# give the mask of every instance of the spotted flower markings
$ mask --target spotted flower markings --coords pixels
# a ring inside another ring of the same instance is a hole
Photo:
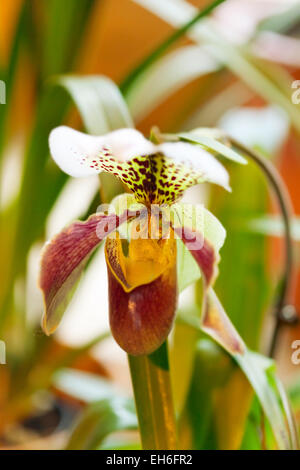
[[[190,186],[205,182],[215,183],[229,190],[229,176],[226,170],[211,153],[200,145],[177,140],[155,144],[134,129],[119,129],[103,136],[91,136],[61,125],[52,131],[49,137],[50,152],[54,160],[63,171],[73,177],[87,177],[104,172],[112,174],[121,180],[132,195],[123,194],[111,204],[115,210],[111,213],[106,209],[92,216],[85,222],[75,222],[65,229],[46,246],[41,261],[40,286],[44,294],[45,308],[43,327],[46,334],[51,334],[56,328],[73,293],[78,280],[90,256],[103,239],[107,238],[105,247],[109,284],[109,313],[112,332],[119,345],[128,353],[134,355],[149,354],[158,348],[167,337],[172,326],[176,309],[177,291],[177,238],[181,238],[184,245],[192,254],[205,280],[204,299],[208,298],[219,258],[218,254],[225,237],[225,229],[207,210],[203,219],[203,211],[191,214],[181,210],[185,205],[176,202]],[[209,331],[230,350],[241,340],[233,341],[237,334],[223,318],[217,315],[212,318],[203,309],[202,326],[209,325]],[[129,241],[128,253],[123,253],[122,240],[118,238],[123,228]],[[232,159],[238,160],[221,147],[217,146],[217,151]],[[160,206],[171,206],[170,211]]]
[[[80,164],[89,166],[92,170],[108,172],[119,178],[134,194],[136,201],[146,205],[157,204],[172,204],[181,197],[184,191],[188,188],[205,180],[198,171],[194,171],[183,164],[175,163],[160,153],[150,155],[138,156],[129,161],[123,162],[116,161],[112,154],[111,150],[106,145],[96,156],[86,156],[82,157]]]

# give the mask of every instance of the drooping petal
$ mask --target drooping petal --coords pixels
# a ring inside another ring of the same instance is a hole
[[[150,354],[160,346],[169,334],[175,314],[177,298],[176,245],[175,240],[153,240],[149,239],[131,240],[127,257],[123,254],[121,242],[119,238],[112,239],[108,238],[106,242],[106,255],[109,285],[109,305],[110,323],[113,336],[120,346],[128,353],[134,355]]]
[[[66,173],[75,177],[83,177],[99,173],[105,171],[112,173],[120,177],[126,168],[126,161],[138,156],[154,153],[155,147],[149,140],[145,139],[141,133],[133,129],[120,129],[112,132],[104,136],[92,136],[75,130],[65,126],[60,126],[52,131],[49,138],[50,151],[53,158],[59,167]]]
[[[244,345],[240,337],[216,297],[211,288],[217,273],[217,266],[219,259],[219,251],[225,239],[225,230],[217,219],[208,211],[201,206],[195,206],[180,204],[176,204],[173,209],[177,217],[174,218],[173,223],[174,230],[177,235],[189,250],[198,265],[203,277],[203,296],[201,320],[201,326],[203,330],[221,344],[225,348],[232,353],[240,353],[244,351]]]
[[[230,190],[228,173],[221,163],[216,160],[211,154],[198,145],[195,145],[182,142],[178,142],[174,143],[164,143],[158,146],[159,150],[167,157],[175,162],[177,166],[184,166],[187,180],[185,189],[190,186],[189,180],[192,178],[196,183],[211,182],[219,185],[228,190]],[[190,177],[188,177],[190,171]]]
[[[223,308],[212,288],[209,288],[207,294],[202,320],[202,330],[225,348],[230,354],[243,354],[245,350],[245,344],[233,325]]]
[[[130,213],[126,212],[119,217],[114,214],[107,215],[101,214],[94,214],[85,222],[75,222],[52,239],[45,247],[42,255],[39,285],[43,292],[45,304],[45,311],[43,319],[43,328],[46,334],[51,334],[56,329],[71,298],[78,280],[87,262],[93,251],[106,236],[115,230],[118,226],[132,217]]]

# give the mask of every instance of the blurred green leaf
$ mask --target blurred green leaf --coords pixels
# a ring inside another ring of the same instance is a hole
[[[237,363],[244,373],[255,392],[270,424],[278,445],[279,449],[286,449],[295,448],[295,444],[297,440],[294,429],[291,425],[290,417],[286,413],[286,408],[283,402],[283,393],[284,395],[284,401],[288,399],[282,388],[278,389],[278,381],[275,370],[275,365],[273,361],[259,354],[246,349],[243,354],[231,354],[232,359]],[[198,317],[181,317],[180,320],[192,326],[201,331],[200,323]]]
[[[54,375],[52,382],[54,386],[66,394],[86,403],[90,403],[108,398],[116,394],[116,390],[110,381],[93,374],[72,369],[63,368]]]
[[[142,450],[141,446],[138,442],[134,442],[123,439],[124,440],[114,438],[110,438],[110,436],[108,436],[104,441],[98,448],[100,450]]]
[[[265,213],[267,209],[267,188],[260,170],[251,161],[246,168],[231,165],[230,169],[231,183],[233,194],[220,194],[219,188],[211,188],[211,193],[209,205],[213,209],[214,213],[222,222],[228,233],[228,237],[221,251],[222,262],[220,271],[216,283],[216,290],[225,308],[234,324],[245,341],[250,347],[255,349],[258,347],[262,324],[270,288],[265,265],[266,257],[266,240],[262,237],[249,232],[241,231],[238,225],[238,220],[243,219],[245,222]]]
[[[280,449],[297,449],[297,438],[295,435],[295,431],[289,417],[286,413],[286,409],[283,405],[282,400],[282,395],[287,400],[286,394],[283,389],[278,387],[279,382],[276,376],[275,366],[274,362],[256,353],[247,350],[244,355],[236,355],[234,358],[244,372],[255,391],[258,397],[262,407],[270,423]]]
[[[6,104],[0,106],[0,159],[2,159],[3,149],[5,143],[6,123],[6,119],[9,113],[12,92],[16,77],[17,66],[18,66],[20,54],[23,49],[29,34],[29,26],[30,22],[29,17],[30,13],[30,9],[28,2],[24,2],[20,12],[10,51],[8,64],[5,70],[1,70],[0,79],[5,82],[5,86]]]
[[[214,403],[214,418],[216,435],[219,448],[227,450],[238,450],[241,446],[249,413],[250,406],[254,395],[251,385],[239,367],[235,366],[228,375],[227,379],[221,387],[217,387],[213,393]]]
[[[279,14],[273,15],[261,21],[258,25],[257,30],[258,32],[265,31],[271,31],[279,33],[286,33],[300,22],[300,6],[298,3],[294,3],[288,8],[284,11],[280,12]]]
[[[223,304],[234,324],[243,338],[249,346],[254,349],[258,348],[262,323],[267,301],[271,292],[271,288],[266,269],[266,258],[267,240],[248,229],[248,224],[252,224],[253,219],[262,217],[268,210],[268,196],[267,185],[261,171],[253,162],[249,162],[247,168],[230,166],[231,185],[233,190],[233,195],[221,194],[219,189],[212,187],[210,205],[213,209],[215,214],[223,223],[228,233],[227,241],[222,250],[222,268],[216,283],[216,289]],[[267,155],[276,155],[286,137],[288,130],[288,124],[285,114],[272,106],[259,109],[251,108],[237,108],[232,110],[221,119],[220,125],[226,132],[252,148],[258,147]]]
[[[198,46],[186,46],[169,53],[138,76],[134,83],[134,87],[130,87],[126,95],[126,100],[134,118],[137,120],[141,120],[148,114],[162,101],[166,100],[170,95],[190,82],[204,75],[217,71],[219,66],[213,58],[209,56],[205,50]]]
[[[149,55],[130,72],[128,76],[124,79],[120,86],[122,92],[126,95],[129,91],[131,87],[135,86],[137,79],[158,59],[167,51],[169,47],[173,44],[193,27],[197,23],[204,18],[216,8],[220,4],[226,0],[215,0],[207,6],[200,11],[194,10],[194,15],[187,19],[186,23],[184,24],[164,41]],[[144,7],[144,0],[135,0],[136,2],[142,4]],[[171,8],[171,5],[166,7]],[[174,3],[172,7],[174,10]]]
[[[65,393],[88,404],[84,410],[75,426],[67,445],[67,449],[78,450],[86,450],[95,449],[100,446],[102,442],[110,433],[122,430],[137,429],[137,420],[133,400],[119,396],[115,387],[107,380],[99,377],[93,374],[68,369],[64,369],[55,375],[53,381],[54,386]]]
[[[228,68],[252,89],[271,103],[276,103],[286,110],[295,128],[300,132],[300,112],[298,107],[293,105],[290,98],[290,84],[292,80],[281,80],[280,87],[252,62],[251,58],[245,48],[241,48],[228,42],[209,19],[205,19],[198,24],[194,24],[193,28],[189,28],[185,31],[190,38],[195,42],[203,44],[203,42],[209,46],[209,50],[213,57]],[[180,28],[194,18],[197,11],[196,7],[184,0],[177,0],[175,9],[173,0],[165,0],[162,2],[159,0],[133,0],[155,14],[168,23],[172,25],[176,28]],[[154,53],[148,59],[151,57],[158,58]]]
[[[85,127],[89,134],[101,135],[119,128],[130,127],[134,126],[130,113],[123,97],[118,87],[109,78],[102,76],[62,76],[57,79],[57,83],[64,88],[65,88],[72,98],[79,111]],[[103,202],[110,202],[115,196],[123,191],[123,185],[113,175],[106,173],[100,174],[101,190],[101,194]]]
[[[181,133],[177,134],[181,139],[185,140],[199,144],[203,147],[214,152],[218,155],[222,155],[222,156],[227,158],[232,161],[242,164],[246,164],[247,162],[244,157],[229,147],[218,141],[208,136],[197,133],[197,129],[189,132]]]
[[[221,448],[218,444],[218,439],[216,429],[216,423],[214,419],[215,407],[214,398],[214,392],[216,388],[221,388],[227,380],[233,368],[232,362],[227,354],[223,352],[219,346],[209,339],[204,338],[199,341],[199,335],[194,353],[194,359],[192,371],[191,382],[187,396],[184,409],[179,421],[179,429],[180,441],[188,439],[188,448],[199,449],[216,449]],[[227,423],[224,431],[229,431],[229,423]],[[186,420],[190,425],[190,432],[186,425]],[[216,410],[221,414],[224,410]]]
[[[279,237],[284,237],[284,226],[280,217],[278,216],[273,216],[265,216],[246,221],[246,222],[241,219],[239,225],[241,230],[248,230],[254,233]],[[295,241],[300,241],[300,218],[294,217],[291,221],[291,228],[292,236]]]
[[[294,415],[289,397],[282,383],[278,377],[274,373],[272,377],[273,384],[276,389],[281,401],[282,405],[286,418],[290,436],[291,446],[292,449],[300,449],[299,432],[297,428],[296,420]]]
[[[48,166],[46,160],[48,153],[48,136],[52,128],[60,123],[67,108],[66,91],[70,94],[73,100],[78,107],[87,130],[91,133],[101,134],[119,127],[130,127],[132,123],[124,101],[116,85],[105,77],[89,77],[68,76],[58,78],[55,84],[60,86],[50,87],[40,102],[36,120],[36,124],[28,150],[25,167],[20,198],[20,206],[15,255],[15,271],[22,269],[26,260],[24,256],[32,242],[41,235],[47,215],[67,178],[67,176],[50,161]],[[30,212],[32,217],[27,217]],[[110,179],[108,184],[112,184]]]
[[[267,447],[264,442],[266,430],[262,429],[267,421],[262,411],[259,401],[255,395],[253,400],[247,420],[245,426],[244,434],[240,449],[243,450],[266,450]],[[272,434],[273,441],[269,442],[269,446],[268,449],[274,449],[275,445],[276,444]]]
[[[267,240],[257,234],[241,228],[241,224],[245,227],[255,219],[264,215],[268,209],[268,194],[267,185],[261,171],[253,162],[249,162],[247,168],[230,166],[231,185],[233,190],[233,195],[221,194],[219,189],[212,187],[211,192],[210,205],[213,209],[215,214],[222,222],[228,232],[227,242],[222,250],[222,268],[216,283],[216,289],[225,308],[237,329],[248,345],[252,348],[257,349],[267,300],[270,294],[270,282],[267,276],[266,267],[266,256]],[[247,145],[254,148],[258,146],[265,154],[271,151],[276,155],[286,136],[288,129],[285,115],[272,107],[259,109],[247,108],[232,110],[221,119],[220,124],[225,131]],[[266,132],[260,131],[264,125]]]
[[[102,76],[71,76],[66,76],[58,77],[57,84],[65,88],[71,96],[79,111],[85,127],[90,134],[101,135],[116,129],[126,127],[133,127],[133,122],[125,102],[117,86],[109,78]]]
[[[300,379],[298,378],[295,382],[290,385],[289,390],[289,395],[293,404],[298,407],[300,408]]]
[[[38,39],[42,48],[42,81],[50,76],[54,74],[67,72],[74,63],[85,29],[85,25],[91,12],[93,5],[93,0],[82,0],[79,2],[76,0],[48,0],[44,6],[44,23],[41,31],[42,37]]]
[[[48,136],[52,128],[60,124],[67,110],[68,98],[62,91],[57,88],[46,87],[41,92],[38,88],[37,105],[32,132],[28,142],[24,158],[23,173],[18,203],[18,218],[15,230],[16,234],[14,257],[12,261],[13,271],[9,282],[12,283],[15,276],[20,274],[25,268],[27,253],[32,242],[41,236],[47,216],[67,178],[53,163],[47,161],[48,153]],[[72,30],[75,36],[72,40],[68,33],[64,38],[66,42],[54,53],[57,60],[56,64],[49,65],[49,73],[54,71],[61,72],[70,66],[70,60],[74,60],[78,48],[80,35],[77,30],[82,31],[87,20],[91,1],[85,0],[81,3],[80,9],[81,15],[78,16],[78,6],[76,0],[67,0],[69,6],[60,16],[60,35],[64,35],[66,31]],[[34,5],[24,1],[24,6],[21,12],[12,49],[10,62],[7,73],[9,77],[7,85],[9,91],[16,72],[16,63],[20,46],[25,41],[32,45],[33,38],[30,37],[35,20]],[[45,7],[53,20],[49,21],[48,27],[43,32],[43,44],[55,44],[57,33],[57,23],[53,19],[53,13],[62,7],[61,3],[56,0],[50,0]],[[35,47],[29,47],[33,62],[38,67],[37,74],[40,78],[43,74],[39,54]],[[4,311],[8,312],[10,308],[10,298],[5,301]],[[7,106],[1,106],[1,112],[6,113]],[[29,33],[24,36],[24,28],[30,29]],[[52,61],[49,57],[45,61]],[[2,119],[0,115],[0,128]]]
[[[88,450],[97,449],[108,435],[114,432],[128,430],[137,430],[137,420],[133,400],[119,397],[111,397],[89,405],[84,411],[78,423],[72,433],[66,448],[68,450]]]
[[[189,392],[191,379],[193,371],[194,365],[196,345],[199,338],[198,332],[192,327],[180,321],[176,321],[182,316],[197,315],[198,311],[196,306],[192,306],[184,309],[184,313],[180,311],[177,314],[175,323],[173,330],[172,342],[170,346],[170,367],[174,404],[177,415],[180,415],[186,402],[186,397]],[[199,275],[199,269],[197,266],[198,273]]]

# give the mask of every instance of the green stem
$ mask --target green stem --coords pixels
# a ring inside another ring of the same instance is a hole
[[[177,445],[176,425],[171,386],[169,368],[167,342],[165,342],[159,349],[149,356],[128,356],[137,412],[142,445],[143,449],[158,450],[165,450],[176,449]]]
[[[276,294],[275,317],[275,325],[270,347],[269,356],[274,357],[281,329],[284,324],[296,324],[297,320],[297,314],[294,308],[292,315],[286,316],[285,309],[288,303],[292,288],[294,287],[294,275],[295,273],[294,266],[293,245],[290,220],[292,219],[293,211],[292,203],[287,189],[284,182],[275,167],[267,160],[253,150],[248,148],[231,137],[231,144],[243,154],[255,162],[264,173],[274,191],[281,213],[284,229],[285,253],[284,268],[279,288]]]

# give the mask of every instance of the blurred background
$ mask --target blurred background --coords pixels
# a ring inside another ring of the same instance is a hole
[[[64,88],[56,85],[61,75],[105,75],[119,85],[137,128],[148,136],[153,125],[165,133],[202,127],[220,127],[248,146],[258,150],[275,164],[289,189],[295,213],[292,223],[295,266],[299,257],[300,223],[300,84],[300,19],[299,0],[228,0],[175,40],[172,35],[209,3],[205,1],[163,0],[2,0],[0,7],[0,77],[6,84],[6,104],[0,104],[1,205],[0,248],[0,339],[6,343],[6,364],[0,365],[0,448],[102,448],[139,446],[126,355],[109,336],[106,273],[103,252],[99,249],[90,264],[56,334],[47,339],[39,327],[44,304],[37,284],[40,253],[43,243],[73,220],[86,217],[101,201],[98,178],[72,180],[62,173],[49,158],[47,138],[51,129],[63,123],[82,129],[81,117]],[[192,188],[188,200],[203,201],[227,228],[227,240],[221,252],[220,274],[215,288],[233,322],[250,349],[268,354],[274,328],[272,307],[276,290],[283,268],[283,228],[264,176],[251,162],[246,168],[228,164],[233,194],[227,194],[216,188]],[[300,326],[282,326],[276,350],[276,361],[279,375],[288,389],[299,427],[300,423],[300,365],[292,362],[293,342],[300,339]],[[219,432],[217,448],[241,447],[245,438],[245,425],[230,442]],[[300,273],[296,274],[289,300],[300,313]],[[83,438],[81,429],[73,431],[79,415],[87,409],[88,417]],[[185,290],[180,297],[180,309],[190,309],[191,291]],[[241,386],[236,393],[229,393],[231,405],[244,390]],[[95,415],[102,423],[95,436]],[[235,416],[229,414],[222,418],[228,423]],[[160,48],[172,36],[169,47]],[[174,373],[174,388],[179,384]],[[181,338],[183,350],[185,333]]]

